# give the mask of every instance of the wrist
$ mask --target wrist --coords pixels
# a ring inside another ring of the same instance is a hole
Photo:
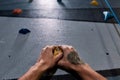
[[[42,72],[44,72],[48,70],[48,68],[49,68],[43,60],[38,61],[40,62],[35,63],[35,65],[33,66],[37,67],[35,68]]]
[[[47,71],[48,67],[42,60],[40,61],[35,63],[30,69],[31,70],[34,72],[37,72],[41,74],[45,73]]]
[[[44,76],[44,72],[45,73],[47,69],[43,64],[43,62],[38,62],[34,64],[23,76],[18,79],[21,80],[36,80],[40,79],[43,74]],[[33,76],[34,76],[34,77],[33,78]]]
[[[93,80],[107,80],[107,79],[98,73],[94,70],[86,63],[84,64],[83,64],[76,66],[76,69],[74,69],[77,74],[83,79],[86,80],[90,80],[88,79]]]
[[[89,66],[87,65],[89,64],[86,63],[82,64],[75,65],[71,68],[76,72],[79,73],[83,73],[82,72],[86,66]]]

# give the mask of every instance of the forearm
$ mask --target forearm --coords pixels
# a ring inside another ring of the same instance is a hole
[[[19,80],[39,80],[45,72],[46,70],[46,68],[42,65],[44,64],[38,63],[37,63],[31,67],[23,76],[18,79]]]
[[[73,50],[74,51],[69,52],[68,56],[67,54],[67,59],[70,63],[71,67],[70,65],[69,68],[76,72],[77,72],[78,75],[82,78],[84,79],[82,80],[108,80],[106,78],[101,75],[91,68],[88,64],[83,62],[79,57],[77,52]]]
[[[107,80],[107,79],[98,73],[94,70],[87,64],[86,63],[84,64],[79,65],[74,69],[78,74],[79,75],[84,79],[82,80]]]

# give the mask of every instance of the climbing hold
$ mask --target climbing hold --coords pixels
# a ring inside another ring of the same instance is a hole
[[[114,17],[113,14],[108,11],[103,11],[104,17],[105,22],[106,21],[113,18]]]
[[[12,55],[8,55],[9,59],[11,56]]]
[[[106,55],[109,55],[109,53],[106,53]]]
[[[55,47],[53,50],[53,55],[55,56],[59,54],[60,53],[62,53],[62,49],[59,47]]]
[[[30,33],[31,31],[25,28],[23,28],[19,30],[19,33],[24,35]]]
[[[22,9],[18,8],[15,9],[11,12],[16,15],[18,15],[22,13]]]
[[[29,0],[29,3],[32,3],[33,1],[34,0]]]
[[[90,4],[94,6],[98,6],[100,4],[96,1],[98,0],[92,0]]]

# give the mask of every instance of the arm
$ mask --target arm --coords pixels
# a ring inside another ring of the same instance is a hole
[[[64,55],[62,59],[58,62],[58,66],[59,66],[63,69],[67,71],[71,71],[69,70],[76,72],[78,76],[79,75],[83,80],[108,80],[106,78],[101,75],[91,68],[88,64],[83,62],[79,57],[77,53],[73,47],[72,46],[68,46],[64,45],[60,47],[63,49]]]
[[[41,79],[42,75],[48,70],[54,67],[58,61],[62,56],[62,53],[57,54],[59,55],[54,56],[53,52],[54,46],[48,46],[44,48],[43,49],[40,55],[40,56],[35,64],[35,65],[32,66],[23,76],[18,79],[21,80],[37,80]]]
[[[74,71],[77,72],[78,75],[82,77],[83,80],[107,80],[107,79],[98,73],[94,70],[87,64],[85,63],[86,64],[77,65],[76,68],[73,68]]]
[[[21,80],[39,80],[43,74],[44,74],[47,69],[46,67],[45,69],[43,63],[39,62],[37,63],[30,68],[21,78],[18,79]]]

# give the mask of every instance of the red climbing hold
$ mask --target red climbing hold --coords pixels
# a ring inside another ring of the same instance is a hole
[[[15,8],[17,9],[14,9],[12,13],[15,14],[19,15],[20,14],[22,13],[22,9],[18,8]]]

